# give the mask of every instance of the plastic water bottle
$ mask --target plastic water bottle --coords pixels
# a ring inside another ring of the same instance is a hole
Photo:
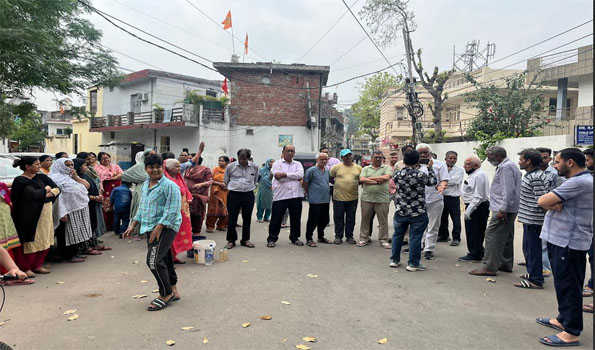
[[[205,265],[207,265],[208,266],[213,264],[214,258],[214,248],[212,244],[210,244],[205,250]]]

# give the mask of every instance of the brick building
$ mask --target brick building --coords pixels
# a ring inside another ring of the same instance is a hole
[[[297,152],[317,152],[320,144],[319,111],[320,87],[324,87],[327,81],[330,68],[326,66],[316,66],[300,64],[250,63],[217,62],[212,65],[229,80],[230,96],[230,129],[234,135],[228,148],[233,152],[244,147],[252,149],[256,161],[261,162],[268,158],[278,159],[283,145],[292,144],[296,146]]]

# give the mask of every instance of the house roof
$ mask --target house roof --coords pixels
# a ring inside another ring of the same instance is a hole
[[[211,80],[190,76],[173,73],[162,71],[149,69],[145,69],[140,71],[134,72],[126,75],[120,84],[124,85],[148,79],[157,77],[168,78],[172,79],[179,80],[201,84],[211,85],[214,87],[221,87],[222,81],[215,80]]]
[[[326,85],[331,66],[324,66],[300,64],[295,63],[293,64],[281,64],[269,62],[244,63],[222,62],[214,62],[213,67],[219,71],[223,75],[227,77],[234,71],[256,72],[263,71],[274,72],[295,73],[318,74],[322,74],[323,85]]]

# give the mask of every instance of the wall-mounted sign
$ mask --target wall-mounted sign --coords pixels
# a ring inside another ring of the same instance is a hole
[[[575,128],[575,145],[580,146],[586,146],[593,145],[594,143],[593,129],[593,125],[577,125]]]
[[[278,145],[279,147],[283,147],[287,145],[293,145],[293,135],[279,135],[278,140]]]

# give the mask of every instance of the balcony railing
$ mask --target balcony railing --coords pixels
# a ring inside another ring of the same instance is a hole
[[[125,114],[117,115],[109,115],[91,118],[90,128],[96,131],[108,131],[121,129],[164,127],[171,126],[178,127],[182,126],[199,127],[199,120],[204,123],[213,121],[224,122],[224,108],[205,108],[201,106],[198,108],[191,104],[184,104],[183,107],[177,107],[170,109],[149,111],[137,113],[129,112]]]

